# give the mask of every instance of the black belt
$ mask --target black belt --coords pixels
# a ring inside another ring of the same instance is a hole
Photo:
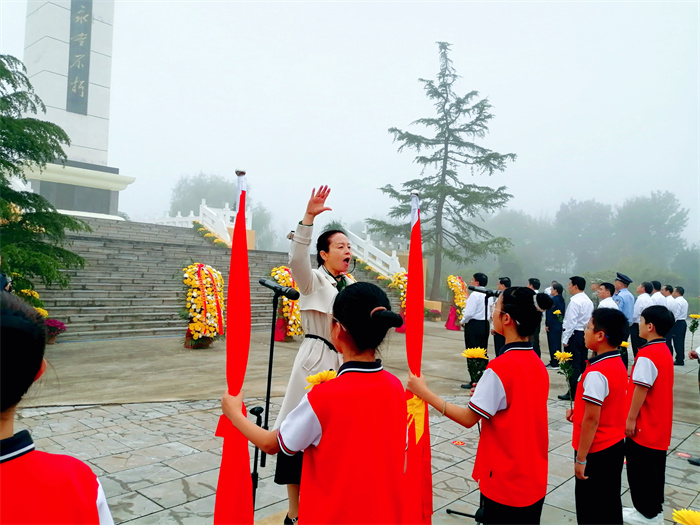
[[[305,338],[315,339],[320,340],[330,349],[335,352],[338,353],[334,346],[334,345],[324,338],[320,336],[312,334],[305,334]]]

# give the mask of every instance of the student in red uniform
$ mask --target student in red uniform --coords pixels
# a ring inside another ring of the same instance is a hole
[[[666,454],[670,444],[672,426],[674,363],[665,339],[675,322],[673,314],[664,306],[654,305],[642,311],[639,326],[639,335],[648,342],[639,348],[628,384],[627,397],[626,443],[627,475],[634,508],[623,508],[624,522],[631,524],[664,524],[663,508],[665,477]]]
[[[494,308],[493,318],[494,330],[506,338],[501,355],[490,361],[485,373],[474,390],[467,409],[445,402],[428,389],[424,378],[409,373],[408,389],[448,417],[468,428],[484,419],[473,474],[481,490],[484,524],[539,524],[547,485],[548,451],[548,430],[547,407],[549,380],[544,364],[534,351],[529,339],[541,321],[542,313],[553,305],[551,297],[524,287],[512,287],[506,289],[498,298]]]
[[[385,293],[374,284],[358,283],[343,289],[334,299],[331,332],[332,343],[344,358],[336,378],[313,387],[286,419],[279,430],[267,431],[248,420],[241,413],[242,393],[235,397],[226,393],[221,401],[224,413],[249,440],[268,454],[282,453],[290,455],[304,449],[300,494],[299,522],[305,524],[321,524],[400,523],[402,489],[407,433],[407,408],[402,384],[397,378],[383,369],[381,362],[374,357],[389,328],[401,326],[402,321],[399,315],[390,311],[390,303]]]
[[[43,319],[35,309],[9,293],[0,293],[0,405],[0,524],[114,524],[100,483],[88,465],[73,457],[36,451],[31,437],[27,429],[14,433],[14,419],[16,406],[32,384],[43,374],[46,364],[44,357],[46,330]]]
[[[626,418],[625,403],[627,384],[627,372],[618,350],[620,343],[628,339],[628,322],[624,314],[618,310],[607,308],[600,308],[595,310],[584,332],[585,347],[597,355],[590,359],[580,381],[582,388],[577,389],[574,408],[566,410],[566,419],[574,424],[572,445],[575,451],[575,493],[577,520],[578,524],[622,524],[621,479],[624,457],[625,422]]]

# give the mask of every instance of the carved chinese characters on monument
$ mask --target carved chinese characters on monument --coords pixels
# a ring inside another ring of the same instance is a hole
[[[92,0],[71,0],[70,34],[67,95],[66,111],[87,115],[90,60],[90,52],[92,21]]]

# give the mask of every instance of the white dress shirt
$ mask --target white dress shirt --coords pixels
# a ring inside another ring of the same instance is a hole
[[[649,294],[645,293],[641,293],[637,298],[635,302],[633,314],[633,323],[640,323],[641,312],[646,308],[654,304]],[[662,305],[666,307],[666,304]]]
[[[676,305],[677,307],[674,313],[675,319],[677,321],[686,320],[688,313],[688,303],[683,296],[678,296],[680,297],[675,298]]]
[[[617,304],[612,298],[613,297],[607,297],[609,298],[602,299],[598,306],[598,308],[610,308],[612,309],[619,310],[619,308]]]
[[[562,344],[567,345],[574,331],[584,331],[592,315],[594,308],[593,303],[589,297],[583,292],[579,292],[571,297],[569,304],[566,309],[563,324]]]
[[[667,306],[666,299],[661,292],[654,292],[651,296],[652,304],[656,305]]]
[[[674,316],[674,318],[676,317],[678,308],[679,308],[679,303],[677,303],[675,298],[671,295],[670,295],[666,297],[667,304],[665,305]]]
[[[471,320],[488,320],[485,310],[485,294],[480,292],[472,291],[466,301],[465,307],[463,312],[463,316],[460,322],[462,325],[466,325]],[[493,298],[488,299],[489,307],[493,302]]]

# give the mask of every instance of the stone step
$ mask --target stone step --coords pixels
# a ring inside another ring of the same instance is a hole
[[[84,331],[68,331],[58,336],[57,340],[59,343],[73,341],[101,340],[106,339],[125,339],[149,337],[177,336],[181,336],[183,341],[185,336],[186,328],[178,327],[168,327],[164,328],[153,326],[149,328],[144,328],[124,330],[106,330]],[[266,332],[270,330],[269,323],[259,322],[261,323],[252,323],[251,328],[253,332]],[[226,350],[222,343],[222,351]],[[219,342],[223,342],[223,339]]]

